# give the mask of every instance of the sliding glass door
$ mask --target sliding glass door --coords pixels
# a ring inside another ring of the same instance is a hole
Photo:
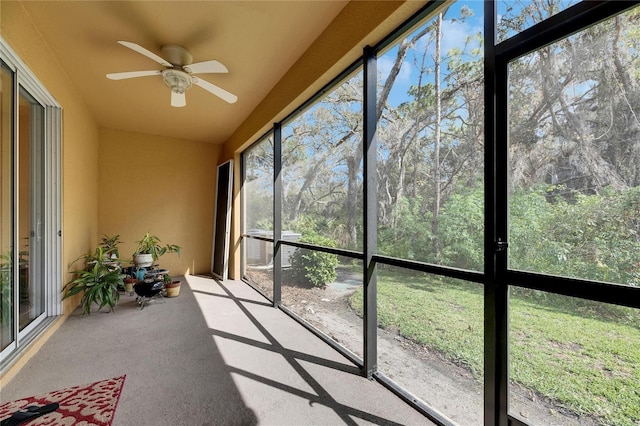
[[[0,108],[0,199],[0,345],[0,351],[8,347],[15,339],[13,323],[14,323],[14,293],[12,252],[13,240],[13,140],[14,129],[13,108],[13,73],[0,62]]]
[[[0,228],[1,257],[0,264],[0,289],[2,297],[0,304],[0,340],[2,349],[16,343],[17,332],[24,334],[37,325],[45,312],[45,289],[42,277],[43,263],[43,227],[44,121],[45,108],[25,89],[15,84],[15,76],[7,66],[2,66],[2,140],[0,193],[2,218]],[[17,110],[15,106],[15,87],[18,86]]]
[[[59,107],[50,95],[40,84],[8,46],[0,40],[0,156],[0,370],[6,368],[15,355],[47,327],[53,318],[61,313],[60,289],[61,281],[60,256],[61,252],[61,203],[60,170],[61,116]]]
[[[24,330],[45,312],[44,295],[44,282],[42,278],[43,256],[43,236],[42,232],[43,220],[43,183],[44,107],[37,102],[24,88],[20,88],[19,97],[18,166],[18,201],[17,205],[18,227],[18,248],[19,316],[19,331]]]

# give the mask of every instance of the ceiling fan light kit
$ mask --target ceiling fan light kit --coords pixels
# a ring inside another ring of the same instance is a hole
[[[192,84],[192,80],[190,75],[186,72],[174,69],[167,69],[161,72],[165,84],[174,92],[181,94],[185,92]]]
[[[165,69],[161,74],[164,82],[171,90],[171,106],[176,107],[182,107],[186,106],[186,98],[184,94],[187,89],[192,86],[192,77],[186,72],[176,69]]]
[[[209,92],[221,98],[229,103],[234,103],[238,100],[236,96],[207,81],[197,78],[192,74],[203,73],[228,73],[227,67],[215,60],[193,63],[193,57],[187,49],[177,45],[164,45],[162,49],[165,59],[134,43],[125,41],[118,41],[118,43],[135,51],[151,59],[165,67],[165,70],[139,71],[112,73],[106,75],[108,79],[116,80],[157,75],[161,75],[166,86],[171,89],[171,107],[182,107],[186,105],[185,91],[191,87],[194,83]]]

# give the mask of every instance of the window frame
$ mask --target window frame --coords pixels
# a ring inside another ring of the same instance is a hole
[[[18,92],[23,89],[38,103],[44,108],[43,124],[44,152],[42,168],[43,175],[42,192],[43,263],[41,267],[44,283],[44,312],[34,321],[22,331],[18,331],[19,325],[18,316],[14,318],[13,326],[15,331],[13,342],[0,353],[0,371],[4,371],[17,359],[18,355],[48,327],[56,317],[62,314],[62,297],[60,291],[62,287],[62,183],[61,175],[62,151],[62,110],[60,105],[52,95],[4,39],[0,35],[0,59],[14,75],[13,98],[13,109],[17,112]],[[18,240],[16,210],[18,203],[18,180],[14,178],[13,189],[13,247],[19,247]],[[19,115],[14,112],[13,123],[13,143],[17,144]],[[13,157],[14,167],[12,173],[16,177],[18,160],[18,150],[14,149]],[[14,292],[14,310],[18,310],[18,292]],[[18,268],[14,268],[14,283],[18,282]]]
[[[362,260],[365,286],[364,305],[371,309],[364,316],[364,360],[357,358],[280,304],[279,293],[274,290],[273,304],[298,321],[358,366],[364,376],[376,379],[435,423],[445,425],[453,423],[432,408],[424,405],[410,393],[377,371],[376,336],[377,316],[376,307],[376,264],[383,264],[484,284],[484,424],[501,425],[527,425],[521,420],[509,415],[508,332],[509,287],[514,286],[640,309],[640,288],[515,270],[508,267],[508,193],[508,144],[508,65],[510,61],[637,6],[640,0],[626,2],[582,1],[500,42],[496,43],[496,1],[485,1],[484,6],[484,70],[485,178],[484,271],[479,272],[377,255],[375,205],[375,80],[377,55],[384,51],[419,23],[432,17],[445,2],[428,0],[423,8],[373,46],[363,46],[362,56],[301,105],[286,116],[281,123],[288,121],[316,102],[318,98],[338,84],[358,66],[364,66],[364,136],[363,153],[364,165],[364,247],[362,252],[351,252],[283,241],[279,238],[280,201],[282,186],[278,184],[280,161],[279,136],[274,138],[274,237],[272,241],[276,248],[283,244],[306,249],[313,249]],[[279,272],[274,269],[274,289],[280,285]],[[281,124],[277,122],[270,131],[278,135]]]

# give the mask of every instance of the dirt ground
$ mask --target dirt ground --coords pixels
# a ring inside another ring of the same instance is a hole
[[[474,379],[470,371],[447,360],[438,353],[401,336],[394,330],[378,328],[378,370],[424,402],[459,425],[483,425],[483,385]],[[363,338],[362,331],[362,319],[355,314],[348,302],[349,297],[358,287],[355,283],[362,282],[360,278],[339,269],[337,281],[328,285],[325,289],[301,287],[290,282],[285,275],[282,288],[282,304],[362,359]],[[581,417],[557,405],[540,395],[518,386],[511,386],[510,413],[531,425],[576,425],[586,426],[600,424],[593,419]],[[271,271],[249,270],[247,276],[251,283],[270,295],[272,291]]]

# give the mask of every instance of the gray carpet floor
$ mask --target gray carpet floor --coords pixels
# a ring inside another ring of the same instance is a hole
[[[62,325],[20,372],[0,391],[0,403],[126,374],[126,378],[113,425],[342,425],[380,424],[429,425],[428,420],[378,383],[360,376],[357,368],[334,350],[281,311],[270,306],[266,300],[245,283],[238,281],[217,282],[205,277],[189,276],[184,279],[179,297],[150,302],[142,311],[133,296],[123,295],[114,313],[96,312],[87,317],[78,308]]]

